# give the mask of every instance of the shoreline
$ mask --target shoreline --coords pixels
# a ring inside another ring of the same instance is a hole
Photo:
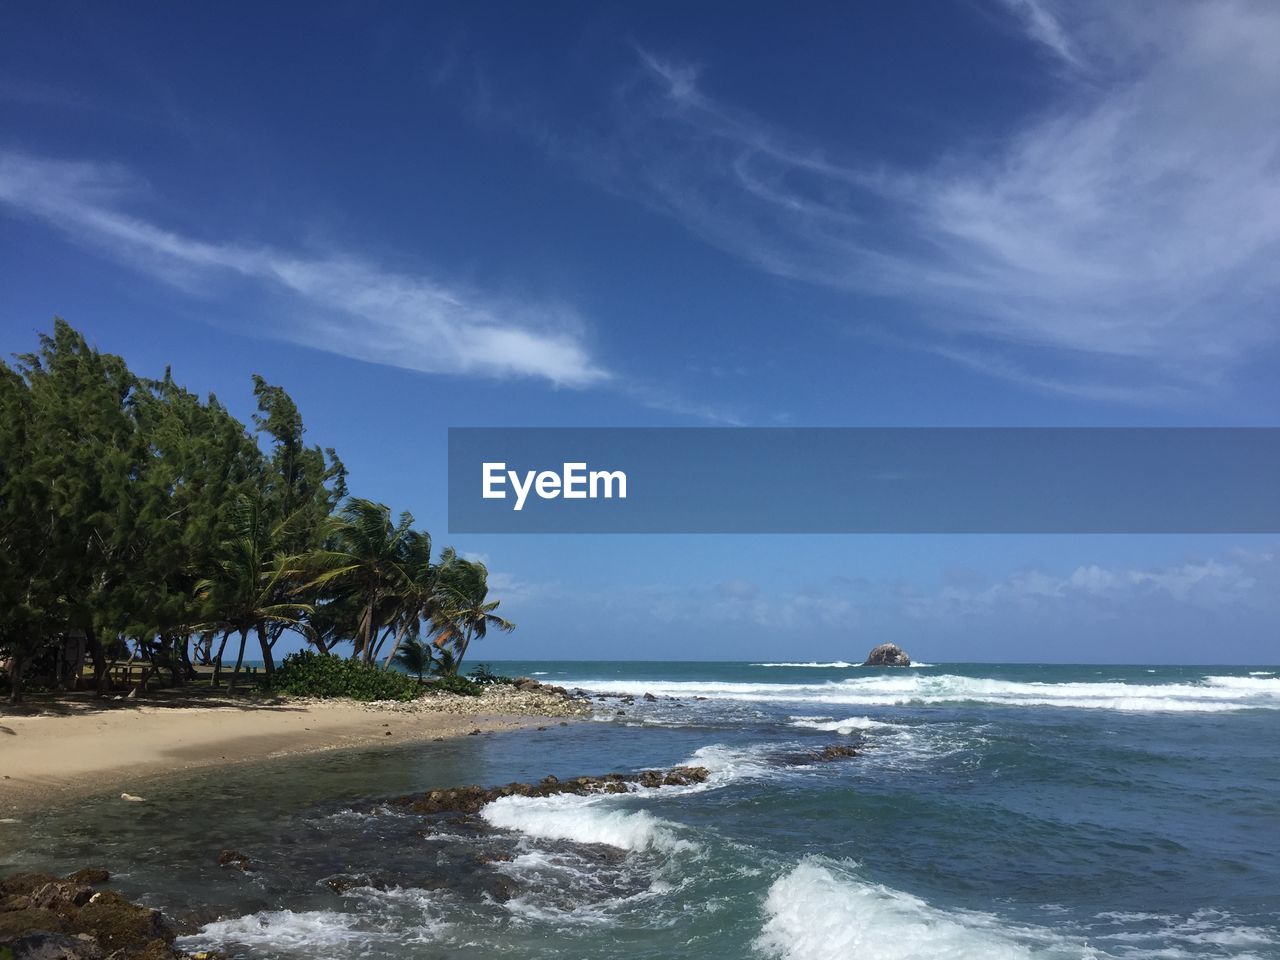
[[[17,825],[26,817],[83,797],[121,792],[133,794],[144,785],[198,770],[360,748],[392,747],[463,737],[475,733],[507,732],[575,719],[566,700],[497,694],[478,698],[443,696],[406,703],[298,699],[261,702],[227,700],[87,701],[75,704],[57,703],[57,710],[23,714],[0,713],[0,828]]]

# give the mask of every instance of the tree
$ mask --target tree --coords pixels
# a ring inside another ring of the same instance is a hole
[[[396,656],[401,644],[409,640],[416,640],[424,618],[430,618],[434,611],[437,599],[437,567],[431,563],[431,538],[426,532],[410,531],[405,538],[401,567],[405,577],[394,592],[394,607],[392,611],[392,621],[395,631],[394,641],[384,665],[388,669]]]
[[[501,601],[488,599],[487,569],[483,563],[458,557],[451,547],[443,552],[438,574],[439,583],[432,620],[434,642],[437,647],[452,646],[455,658],[451,672],[455,674],[461,666],[471,642],[486,636],[490,627],[509,632],[515,628],[515,624],[496,614]]]
[[[394,622],[403,607],[403,594],[416,577],[411,566],[420,558],[421,536],[412,531],[413,516],[403,512],[396,523],[392,522],[389,507],[364,499],[351,499],[341,509],[335,521],[329,548],[312,553],[312,566],[319,572],[307,586],[330,588],[358,610],[352,656],[372,663],[377,639],[384,629],[394,629]],[[427,537],[426,548],[429,557],[430,541]]]
[[[407,637],[400,644],[394,652],[394,662],[407,672],[416,676],[420,683],[424,676],[430,669],[433,660],[431,646],[416,637]]]
[[[219,546],[213,574],[197,583],[196,594],[212,620],[197,627],[207,629],[214,624],[240,635],[239,650],[229,689],[234,692],[242,665],[249,631],[256,631],[264,656],[264,663],[270,663],[270,650],[267,637],[268,625],[298,625],[301,617],[311,610],[307,604],[279,600],[290,578],[297,576],[297,558],[286,555],[282,546],[289,541],[289,518],[273,524],[267,518],[261,496],[245,496],[240,499],[232,535]]]

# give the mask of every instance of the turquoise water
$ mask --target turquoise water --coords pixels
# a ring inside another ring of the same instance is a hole
[[[1280,667],[1185,667],[946,664],[891,671],[839,664],[493,663],[495,670],[636,700],[602,699],[591,722],[375,752],[322,756],[151,787],[144,806],[107,798],[28,824],[0,859],[6,866],[103,864],[118,873],[121,888],[187,919],[198,932],[187,943],[246,958],[356,957],[777,958],[808,960],[919,958],[1280,958]],[[604,797],[499,800],[475,823],[424,822],[379,800],[428,787],[669,766],[697,762],[713,771],[708,784]],[[850,740],[865,745],[860,758],[828,764],[781,765],[778,756]],[[249,876],[217,867],[214,858],[228,846],[259,861]]]

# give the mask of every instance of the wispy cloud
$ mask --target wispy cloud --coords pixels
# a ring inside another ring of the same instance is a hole
[[[1280,574],[1273,554],[1237,552],[1232,556],[1191,561],[1159,567],[1111,567],[1095,564],[1082,565],[1064,574],[1035,569],[1020,571],[1004,579],[988,584],[947,585],[934,593],[919,593],[906,599],[904,611],[910,617],[929,620],[948,620],[959,617],[984,617],[999,620],[1026,614],[1044,617],[1086,613],[1119,616],[1156,605],[1169,609],[1188,606],[1217,611],[1240,605],[1272,604],[1274,584]]]
[[[128,212],[142,186],[123,169],[98,164],[66,162],[0,152],[0,206],[53,226],[74,240],[148,275],[183,289],[204,292],[223,281],[239,280],[259,285],[266,293],[290,297],[298,308],[292,321],[265,328],[262,333],[353,358],[425,372],[495,377],[530,376],[568,387],[586,387],[613,379],[591,354],[584,341],[582,323],[572,310],[558,305],[519,304],[445,284],[431,278],[393,271],[341,250],[319,255],[263,246],[198,239]]]
[[[1074,42],[1063,26],[1051,0],[999,0],[1006,8],[1022,21],[1028,35],[1066,63],[1074,67],[1082,65]]]
[[[675,217],[699,236],[780,276],[841,290],[889,297],[916,308],[920,325],[956,359],[1029,385],[1105,399],[1165,400],[1219,385],[1250,358],[1280,341],[1276,307],[1280,281],[1280,96],[1280,5],[1244,0],[1162,6],[1158,18],[1133,5],[1095,3],[1056,5],[1049,0],[1000,0],[1029,37],[1070,69],[1056,101],[1026,120],[993,150],[944,154],[922,169],[889,168],[868,160],[832,156],[822,148],[706,93],[697,68],[642,51],[643,80],[628,91],[622,124],[601,174]],[[992,347],[1020,358],[992,361]],[[1074,364],[1087,368],[1080,376],[1061,374]]]

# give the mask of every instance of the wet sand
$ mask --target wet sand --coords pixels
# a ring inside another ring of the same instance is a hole
[[[420,742],[490,731],[508,730],[557,722],[554,718],[500,713],[458,713],[416,705],[367,705],[346,701],[289,701],[265,703],[175,700],[151,702],[89,701],[26,714],[0,713],[0,818],[19,817],[25,812],[85,795],[117,790],[137,795],[133,788],[151,777],[196,769],[329,750]]]

